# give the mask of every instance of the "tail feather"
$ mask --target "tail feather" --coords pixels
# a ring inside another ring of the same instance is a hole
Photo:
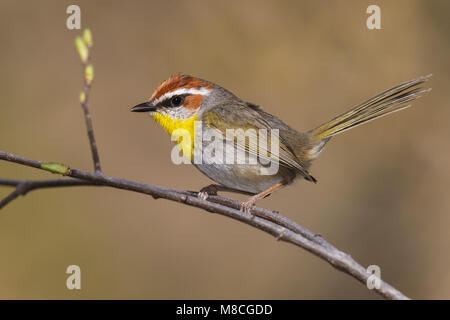
[[[432,89],[424,89],[419,86],[429,80],[431,75],[417,78],[398,85],[382,92],[356,106],[350,110],[337,116],[328,122],[310,131],[310,135],[321,150],[326,141],[338,134],[368,122],[395,112],[408,108],[410,105],[407,103],[420,97]]]

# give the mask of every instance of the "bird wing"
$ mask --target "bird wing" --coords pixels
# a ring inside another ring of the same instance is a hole
[[[242,129],[248,138],[240,139],[233,136],[233,144],[236,148],[263,159],[266,164],[269,161],[276,161],[282,166],[296,171],[302,175],[306,180],[316,182],[315,178],[311,176],[295,154],[291,145],[284,139],[283,134],[286,126],[279,120],[274,122],[271,115],[263,111],[257,106],[243,102],[240,103],[233,101],[233,103],[226,103],[220,104],[204,112],[202,116],[203,124],[209,128],[216,130],[216,133],[224,138],[230,139],[229,134],[227,137],[227,129],[233,129],[235,133],[237,129]],[[272,145],[272,134],[271,129],[278,129],[279,151],[274,153],[269,150]],[[268,134],[261,134],[258,129],[266,129]]]

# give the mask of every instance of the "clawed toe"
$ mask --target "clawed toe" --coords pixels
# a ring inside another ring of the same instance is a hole
[[[198,198],[203,199],[201,200],[205,200],[207,199],[209,195],[208,192],[202,191],[201,190],[198,194]]]
[[[252,214],[251,210],[255,204],[256,200],[251,198],[247,201],[242,203],[240,206],[240,210],[246,213],[251,214]]]
[[[205,187],[204,187],[200,190],[198,194],[198,198],[205,200],[211,195],[217,195],[217,186],[215,185],[209,185]]]

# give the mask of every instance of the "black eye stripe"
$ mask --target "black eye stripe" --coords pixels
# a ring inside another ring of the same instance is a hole
[[[162,107],[171,108],[176,107],[172,105],[172,99],[176,96],[172,96],[172,97],[166,99],[157,104],[157,107]],[[180,94],[182,95],[177,95],[177,97],[180,97],[182,102],[184,101],[185,97],[192,95],[190,94]],[[182,104],[181,102],[180,106]]]

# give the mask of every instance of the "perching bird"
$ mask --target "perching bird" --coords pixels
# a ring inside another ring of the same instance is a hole
[[[200,195],[205,198],[210,194],[215,194],[219,191],[230,191],[246,193],[252,195],[242,206],[242,210],[249,212],[256,201],[268,195],[275,190],[291,183],[298,177],[313,182],[317,181],[308,171],[312,162],[320,153],[325,145],[333,136],[375,119],[409,107],[407,103],[420,97],[432,89],[424,89],[419,86],[430,79],[431,75],[418,78],[398,85],[380,93],[308,132],[299,132],[287,125],[282,120],[251,103],[246,102],[227,90],[211,82],[187,75],[176,74],[159,85],[149,100],[132,108],[132,112],[147,112],[171,135],[181,130],[189,134],[182,137],[178,136],[174,139],[181,148],[184,155],[204,174],[220,185],[213,184],[202,189]],[[214,156],[203,157],[201,162],[195,161],[196,157],[195,151],[201,146],[205,150],[211,141],[203,139],[205,133],[231,145],[231,151],[239,156],[228,161],[211,161]],[[272,151],[269,146],[274,141],[273,130],[277,129],[278,148]],[[227,130],[243,132],[248,136],[230,138]],[[259,158],[257,162],[243,161],[242,156],[248,159],[252,156]],[[267,168],[273,165],[277,170],[267,174]]]

